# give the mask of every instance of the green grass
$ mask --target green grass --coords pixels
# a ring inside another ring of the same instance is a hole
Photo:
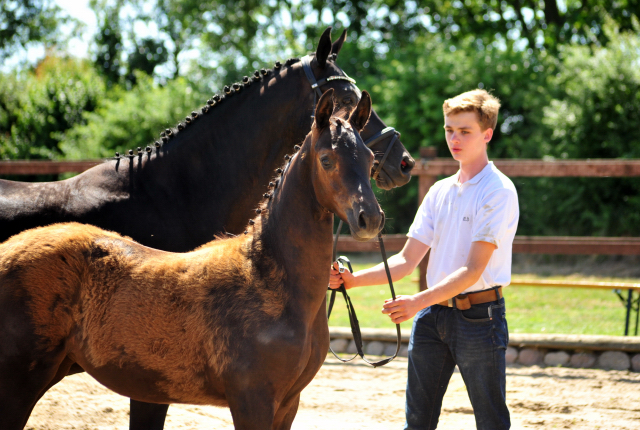
[[[505,292],[509,329],[511,333],[550,333],[606,335],[624,335],[625,309],[617,295],[610,290],[574,288],[528,287],[506,287]],[[393,328],[394,326],[386,315],[381,314],[381,310],[384,300],[391,297],[388,286],[382,285],[359,288],[348,291],[360,322],[361,327],[382,328]],[[337,295],[336,302],[329,324],[335,326],[349,327],[349,323],[345,305],[341,295]],[[418,291],[418,270],[413,274],[394,284],[396,294],[413,294]],[[603,281],[638,282],[637,280],[590,277],[579,280]],[[355,271],[375,265],[367,262],[352,263]],[[411,329],[412,319],[401,325],[404,332]],[[576,276],[556,277],[552,279],[577,280]],[[635,322],[635,314],[629,326],[632,332]],[[625,299],[628,294],[623,291]]]

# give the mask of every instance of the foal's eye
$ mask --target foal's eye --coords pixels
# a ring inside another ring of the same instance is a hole
[[[333,163],[332,163],[330,158],[327,156],[322,156],[320,160],[323,167],[323,168],[327,169],[331,168]]]
[[[349,97],[347,97],[342,100],[342,104],[346,105],[350,105],[352,102],[351,98]]]

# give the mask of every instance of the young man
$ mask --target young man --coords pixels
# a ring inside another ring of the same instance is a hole
[[[477,428],[483,430],[510,429],[510,417],[505,401],[505,353],[508,341],[508,333],[502,289],[510,283],[511,273],[512,247],[519,215],[517,194],[513,183],[488,160],[487,147],[497,123],[500,102],[484,90],[474,90],[445,101],[443,105],[446,141],[453,157],[461,166],[456,174],[433,185],[422,202],[408,234],[408,239],[402,251],[388,259],[393,280],[398,280],[412,273],[427,252],[431,248],[427,273],[428,290],[384,302],[383,311],[396,324],[415,316],[409,347],[408,378],[406,396],[406,429],[417,430],[436,429],[443,397],[456,363],[461,371],[474,411]],[[329,287],[336,288],[343,282],[347,289],[362,286],[383,284],[387,282],[384,266],[380,265],[351,274],[347,271],[341,274],[333,268]]]

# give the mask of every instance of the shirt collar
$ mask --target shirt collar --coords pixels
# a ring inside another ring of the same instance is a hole
[[[493,169],[494,166],[492,161],[489,161],[487,165],[477,174],[472,178],[469,180],[464,183],[466,184],[476,184]],[[455,176],[456,180],[455,181],[456,184],[459,184],[459,179],[460,171],[459,169]]]

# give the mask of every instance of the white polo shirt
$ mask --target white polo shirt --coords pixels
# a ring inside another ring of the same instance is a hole
[[[518,199],[516,190],[511,180],[499,171],[490,161],[486,167],[470,180],[460,185],[458,179],[460,171],[452,176],[436,182],[430,189],[422,202],[407,236],[414,238],[431,247],[427,273],[427,286],[434,286],[466,263],[472,242],[483,241],[495,244],[497,247],[480,279],[464,292],[478,291],[496,286],[508,286],[511,280],[512,246],[519,217]]]

